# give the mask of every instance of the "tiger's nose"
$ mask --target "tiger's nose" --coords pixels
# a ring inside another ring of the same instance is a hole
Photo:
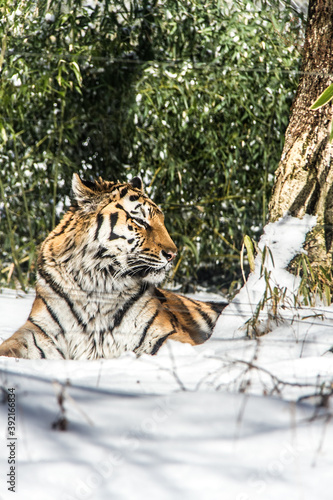
[[[176,257],[177,253],[175,252],[170,251],[166,252],[167,251],[162,250],[162,255],[166,258],[168,262],[171,262]]]

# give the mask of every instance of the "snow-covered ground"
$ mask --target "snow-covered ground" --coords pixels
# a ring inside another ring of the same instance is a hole
[[[256,270],[220,318],[212,338],[201,346],[193,347],[169,341],[156,356],[135,357],[131,352],[117,359],[92,362],[0,359],[1,385],[15,395],[15,440],[8,438],[8,403],[5,396],[0,406],[0,499],[33,500],[138,500],[150,498],[161,500],[185,499],[194,500],[288,500],[329,500],[333,498],[331,483],[333,467],[333,432],[329,394],[332,390],[333,372],[333,308],[299,309],[292,306],[292,295],[299,282],[284,270],[291,257],[301,249],[305,234],[315,221],[307,216],[302,220],[288,218],[267,226],[259,247],[269,246],[266,258],[257,256]],[[260,272],[263,262],[275,287],[285,290],[285,307],[279,309],[279,323],[269,319],[265,307],[260,318],[260,328],[270,330],[268,334],[252,339],[246,337],[246,321],[250,319],[264,293],[265,281]],[[0,297],[0,337],[6,338],[26,320],[34,294],[20,298],[13,291],[4,290]],[[15,493],[8,491],[11,451],[15,454]],[[60,431],[61,421],[66,428]]]

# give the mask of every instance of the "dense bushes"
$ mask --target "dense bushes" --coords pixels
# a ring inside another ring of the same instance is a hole
[[[164,209],[169,230],[180,250],[181,256],[176,267],[176,280],[184,285],[210,279],[210,283],[229,284],[239,276],[239,254],[244,233],[257,237],[266,218],[266,209],[274,172],[279,160],[292,97],[296,86],[299,53],[303,32],[299,15],[281,3],[263,4],[260,9],[247,0],[229,4],[213,1],[137,0],[47,1],[8,2],[0,8],[2,37],[0,98],[1,176],[0,239],[1,283],[12,282],[16,276],[24,287],[33,282],[36,248],[69,205],[70,183],[73,172],[79,172],[83,177],[93,178],[99,175],[111,180],[125,180],[138,173],[144,179],[148,192]]]

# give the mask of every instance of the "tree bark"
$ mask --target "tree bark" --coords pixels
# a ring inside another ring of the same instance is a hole
[[[333,145],[329,141],[330,125],[332,117],[332,101],[315,112],[309,109],[319,96],[333,80],[333,0],[310,0],[300,80],[296,96],[291,109],[290,121],[286,132],[285,143],[280,163],[278,167],[269,209],[272,222],[287,212],[296,217],[301,217],[305,214],[317,215],[317,225],[308,237],[306,246],[311,264],[332,267],[333,241],[333,163],[332,159]]]

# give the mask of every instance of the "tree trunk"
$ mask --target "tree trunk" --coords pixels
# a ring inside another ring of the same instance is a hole
[[[310,111],[310,107],[333,80],[333,0],[310,0],[303,56],[301,77],[295,99],[292,106],[289,125],[286,132],[285,143],[280,163],[276,173],[276,178],[270,205],[270,219],[274,221],[288,211],[292,216],[301,217],[305,214],[317,215],[317,225],[308,238],[306,246],[310,261],[314,266],[321,265],[327,268],[332,266],[333,242],[333,164],[332,160],[333,146],[329,141],[330,125],[332,114],[332,101],[316,111]]]

